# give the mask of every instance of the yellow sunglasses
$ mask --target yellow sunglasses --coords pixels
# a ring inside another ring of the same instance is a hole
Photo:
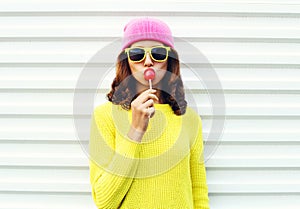
[[[168,56],[168,52],[171,50],[170,47],[162,46],[154,46],[156,47],[146,48],[135,47],[127,48],[126,47],[125,52],[128,56],[128,59],[133,62],[141,62],[145,59],[147,51],[148,53],[149,51],[150,56],[154,61],[159,62],[163,62],[167,60]]]

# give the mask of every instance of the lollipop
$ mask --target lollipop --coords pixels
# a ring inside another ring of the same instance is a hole
[[[145,80],[149,81],[149,84],[151,90],[152,88],[152,81],[155,77],[155,73],[154,69],[150,68],[147,68],[144,72],[144,76]]]

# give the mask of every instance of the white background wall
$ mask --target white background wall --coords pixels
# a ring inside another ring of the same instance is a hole
[[[198,48],[212,64],[219,77],[224,89],[227,108],[226,123],[223,136],[216,152],[207,163],[207,178],[212,209],[288,209],[300,207],[300,1],[267,0],[263,1],[230,1],[224,0],[216,2],[191,0],[187,1],[137,1],[129,0],[125,1],[49,0],[40,1],[36,0],[0,1],[0,209],[95,209],[90,193],[87,157],[81,149],[73,125],[73,99],[75,84],[86,62],[101,48],[121,36],[124,24],[135,16],[151,16],[159,18],[167,22],[173,30],[174,36],[184,39]],[[205,125],[213,117],[208,108],[209,102],[204,99],[207,95],[205,89],[200,88],[197,94],[201,116]],[[109,85],[100,90],[104,93]],[[209,130],[204,129],[204,135]]]

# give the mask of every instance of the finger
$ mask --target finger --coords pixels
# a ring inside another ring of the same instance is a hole
[[[151,98],[158,101],[158,97],[154,94],[156,91],[157,90],[149,89],[140,94],[137,98],[141,103],[143,103],[150,99]]]
[[[154,116],[155,112],[155,108],[153,107],[149,107],[148,110],[148,118],[152,118]]]
[[[140,94],[142,95],[143,94],[148,94],[152,93],[153,94],[157,92],[157,90],[153,89],[148,89],[144,91]]]
[[[146,109],[153,106],[154,102],[152,99],[150,99],[148,100],[141,105],[141,109]]]
[[[149,99],[153,99],[154,100],[158,103],[159,101],[158,97],[154,94],[150,94],[148,95]]]

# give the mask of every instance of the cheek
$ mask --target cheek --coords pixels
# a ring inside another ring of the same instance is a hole
[[[159,66],[156,67],[161,71],[161,73],[165,74],[167,70],[167,62],[165,63],[160,63]]]
[[[132,73],[134,73],[136,71],[135,67],[133,63],[129,62],[129,66]]]
[[[140,64],[132,63],[129,62],[129,66],[131,71],[131,75],[136,79],[134,80],[141,81],[142,77],[143,79],[143,75],[142,72],[141,74],[142,70],[140,70],[144,68],[138,65]]]
[[[166,63],[162,63],[158,66],[157,67],[159,71],[157,73],[157,78],[159,82],[165,75],[167,71],[167,64]]]

